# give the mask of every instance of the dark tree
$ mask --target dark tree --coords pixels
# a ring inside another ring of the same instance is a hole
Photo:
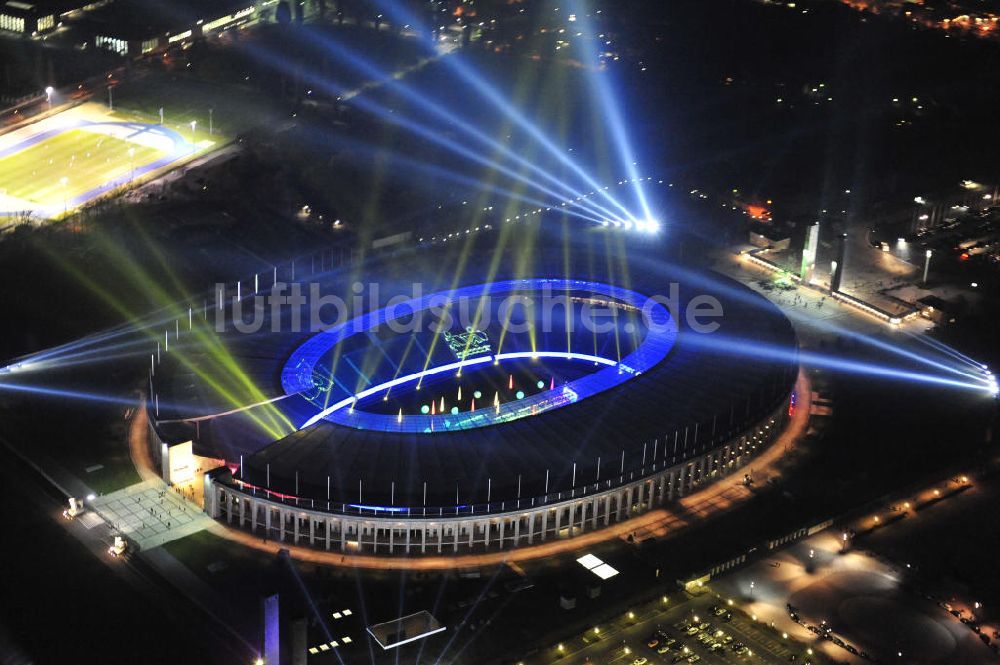
[[[276,22],[281,25],[288,25],[291,21],[291,9],[287,1],[288,0],[281,0],[277,6],[275,14]]]

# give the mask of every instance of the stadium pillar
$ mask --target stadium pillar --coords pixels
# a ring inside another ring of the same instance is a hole
[[[554,536],[558,538],[560,527],[561,518],[561,514],[562,510],[557,506],[555,510],[555,519]]]
[[[535,512],[530,512],[528,519],[528,543],[529,545],[533,544],[534,532],[534,528]]]
[[[548,511],[546,508],[542,513],[542,519],[540,536],[542,541],[546,540],[547,525]]]
[[[311,547],[315,545],[315,519],[310,514],[309,518],[309,542]]]
[[[610,522],[611,508],[611,495],[607,493],[604,497],[604,525],[608,526]]]
[[[239,528],[243,529],[245,514],[245,500],[243,497],[239,497]]]
[[[520,530],[521,516],[515,517],[514,528],[514,542],[513,546],[518,547],[520,543]]]
[[[299,538],[300,523],[300,519],[298,514],[293,514],[292,517],[294,521],[293,532],[293,544],[298,544]]]
[[[330,517],[325,520],[325,548],[328,552],[330,550],[331,532],[333,521]]]
[[[597,521],[599,506],[599,499],[596,495],[592,501],[592,517],[591,515],[592,523],[592,529],[595,530],[597,529]]]
[[[499,537],[499,549],[503,549],[504,545],[505,529],[506,519],[502,516],[499,521],[498,527]]]

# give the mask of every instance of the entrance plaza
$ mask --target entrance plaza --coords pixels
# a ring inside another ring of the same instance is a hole
[[[142,552],[205,529],[212,523],[211,519],[174,489],[167,486],[162,480],[151,478],[107,495],[97,496],[90,505],[112,527],[135,543]]]

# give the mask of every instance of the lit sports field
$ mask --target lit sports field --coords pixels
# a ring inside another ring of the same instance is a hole
[[[57,217],[106,193],[162,171],[211,147],[215,143],[188,129],[186,137],[180,130],[147,122],[119,113],[112,114],[94,103],[70,110],[16,131],[0,136],[0,216],[26,211],[42,217]]]

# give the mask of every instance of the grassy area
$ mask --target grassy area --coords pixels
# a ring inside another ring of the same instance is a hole
[[[250,549],[225,540],[207,531],[202,531],[163,545],[171,554],[186,565],[197,575],[210,583],[224,583],[228,580],[254,579],[272,562],[273,558]]]
[[[93,489],[100,494],[108,494],[140,482],[141,478],[137,472],[127,453],[120,453],[116,452],[103,454],[100,459],[101,468],[88,473],[85,466],[82,471],[75,468],[71,469],[85,482]]]
[[[133,168],[140,167],[168,154],[164,151],[124,139],[85,129],[71,129],[0,159],[0,177],[7,195],[45,206],[58,206],[65,199],[71,200],[104,184],[127,176]]]
[[[27,455],[43,465],[50,463],[61,467],[81,480],[96,492],[106,494],[139,482],[140,478],[131,460],[126,439],[128,423],[125,418],[125,406],[98,404],[86,401],[58,399],[27,400],[14,395],[0,395],[0,410],[5,424],[4,435]]]
[[[212,140],[219,141],[219,134],[233,136],[252,127],[269,125],[287,119],[289,114],[274,107],[275,100],[252,89],[226,82],[209,82],[186,77],[170,77],[151,71],[140,81],[122,84],[116,91],[116,108],[146,122],[159,123],[162,108],[164,126],[176,129],[188,140],[191,130],[191,123],[195,121],[200,140],[208,138],[210,125],[212,129]]]

